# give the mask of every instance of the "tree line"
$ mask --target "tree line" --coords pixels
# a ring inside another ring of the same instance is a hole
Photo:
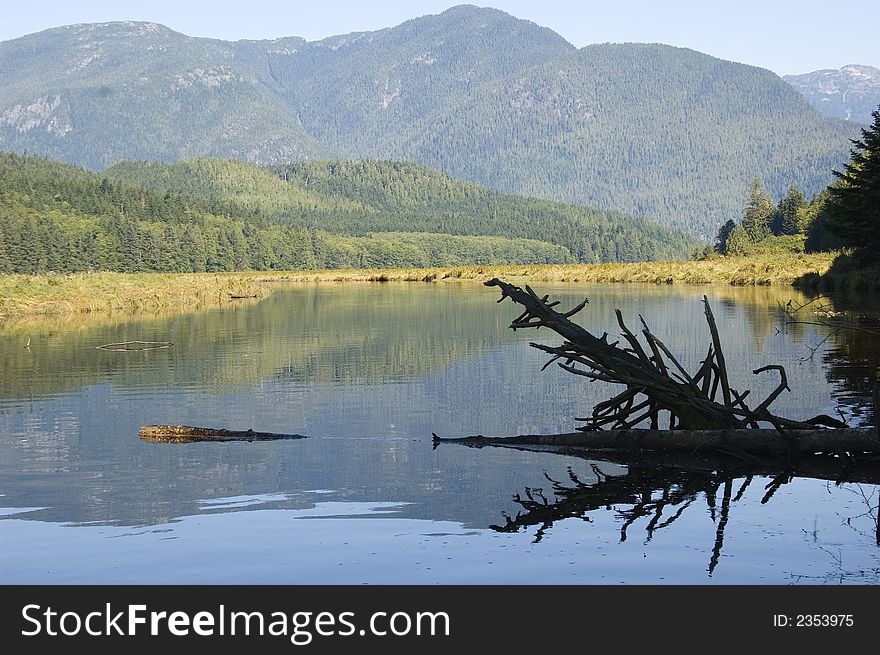
[[[394,162],[323,162],[270,169],[228,160],[201,160],[170,165],[142,162],[111,168],[101,175],[39,157],[0,153],[0,273],[76,272],[106,270],[129,272],[206,272],[238,270],[419,267],[479,264],[532,264],[669,259],[685,255],[695,240],[649,222],[607,212],[499,194],[422,167]]]
[[[842,171],[832,170],[835,180],[808,201],[796,186],[790,185],[786,194],[776,204],[757,177],[752,180],[740,222],[730,219],[720,227],[715,237],[714,252],[726,255],[749,255],[773,237],[801,237],[804,252],[834,251],[844,248],[852,250],[861,261],[878,262],[877,250],[880,245],[880,107],[872,113],[873,125],[861,130],[861,138],[851,140],[850,160]]]
[[[495,236],[474,237],[424,233],[415,235],[404,232],[345,235],[310,226],[290,224],[245,212],[231,204],[118,182],[78,168],[35,157],[0,153],[0,273],[66,273],[103,270],[127,272],[212,272],[240,270],[415,267],[499,263],[569,263],[575,259],[565,247],[532,239]]]

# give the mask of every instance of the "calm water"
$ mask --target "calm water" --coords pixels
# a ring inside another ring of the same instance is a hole
[[[744,479],[653,467],[632,468],[568,455],[444,444],[433,450],[430,436],[499,435],[568,431],[614,389],[552,368],[540,373],[544,359],[528,342],[556,343],[552,332],[514,333],[506,328],[517,309],[480,284],[395,284],[302,286],[285,289],[258,303],[178,316],[104,319],[77,325],[17,325],[0,333],[0,583],[22,583],[867,583],[880,582],[880,548],[877,541],[878,486],[796,478],[774,490],[768,478]],[[735,385],[761,397],[774,386],[775,377],[753,379],[750,370],[773,362],[786,365],[792,390],[773,405],[777,413],[797,418],[841,411],[856,425],[869,419],[866,393],[849,373],[852,345],[841,343],[819,326],[784,326],[778,309],[794,292],[730,288],[588,287],[536,284],[536,288],[573,304],[588,295],[590,303],[578,320],[596,333],[617,333],[613,310],[618,307],[632,327],[640,315],[693,370],[709,343],[700,297],[707,292],[716,314]],[[285,442],[169,445],[142,442],[136,434],[140,425],[170,423],[307,434],[310,439]],[[95,346],[129,340],[172,341],[171,348],[137,352],[111,352]]]

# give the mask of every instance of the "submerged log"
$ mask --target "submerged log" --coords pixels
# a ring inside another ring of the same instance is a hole
[[[141,439],[145,441],[161,443],[187,443],[207,441],[216,442],[241,441],[262,441],[300,439],[307,438],[305,435],[263,432],[256,432],[251,429],[244,431],[238,431],[181,425],[148,425],[140,428],[138,434]]]
[[[817,453],[839,454],[880,453],[880,438],[873,428],[841,428],[837,429],[794,430],[783,432],[773,429],[713,429],[693,430],[617,429],[542,435],[522,435],[506,437],[488,437],[480,435],[456,438],[441,438],[434,434],[434,445],[445,442],[474,446],[572,446],[587,449],[626,451],[675,451],[687,453],[704,452],[719,452],[733,455],[744,454],[807,455]]]

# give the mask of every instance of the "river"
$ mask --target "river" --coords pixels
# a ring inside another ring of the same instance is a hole
[[[100,316],[71,321],[20,323],[0,330],[0,582],[7,583],[540,584],[874,584],[880,581],[876,486],[797,478],[775,486],[770,478],[726,479],[655,469],[633,471],[622,465],[569,455],[432,443],[431,436],[504,435],[569,431],[614,389],[551,367],[541,373],[545,357],[528,342],[556,343],[551,332],[508,330],[517,309],[480,283],[435,283],[332,283],[289,285],[264,299],[208,310],[157,316]],[[767,364],[785,365],[791,389],[772,405],[776,413],[794,418],[841,414],[855,426],[869,420],[868,395],[845,374],[847,345],[821,325],[787,325],[779,305],[805,300],[791,289],[620,285],[581,287],[556,283],[531,285],[571,306],[588,296],[590,303],[576,319],[595,333],[618,334],[614,309],[635,327],[640,314],[690,370],[695,370],[710,341],[701,300],[706,293],[717,318],[733,385],[761,398],[777,384],[775,374],[753,377],[751,370]],[[140,425],[170,423],[309,435],[297,441],[170,444],[147,443],[136,436]],[[117,352],[96,346],[136,340],[170,342],[167,348]]]

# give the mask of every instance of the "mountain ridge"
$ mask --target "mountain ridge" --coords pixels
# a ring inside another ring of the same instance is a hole
[[[351,33],[309,42],[300,37],[230,41],[186,36],[155,23],[119,22],[54,28],[0,44],[0,149],[38,154],[99,170],[123,160],[173,161],[203,156],[228,157],[269,165],[320,159],[409,160],[510,193],[606,208],[650,218],[709,240],[723,221],[738,216],[749,180],[757,175],[779,197],[792,182],[811,195],[831,181],[831,169],[845,162],[854,126],[821,115],[771,72],[660,44],[598,44],[579,49],[549,29],[493,9],[463,5],[376,31]]]
[[[816,109],[827,115],[868,126],[872,122],[871,113],[880,106],[880,69],[872,66],[856,64],[849,64],[837,69],[823,69],[796,75],[787,75],[782,78],[803,94]]]

